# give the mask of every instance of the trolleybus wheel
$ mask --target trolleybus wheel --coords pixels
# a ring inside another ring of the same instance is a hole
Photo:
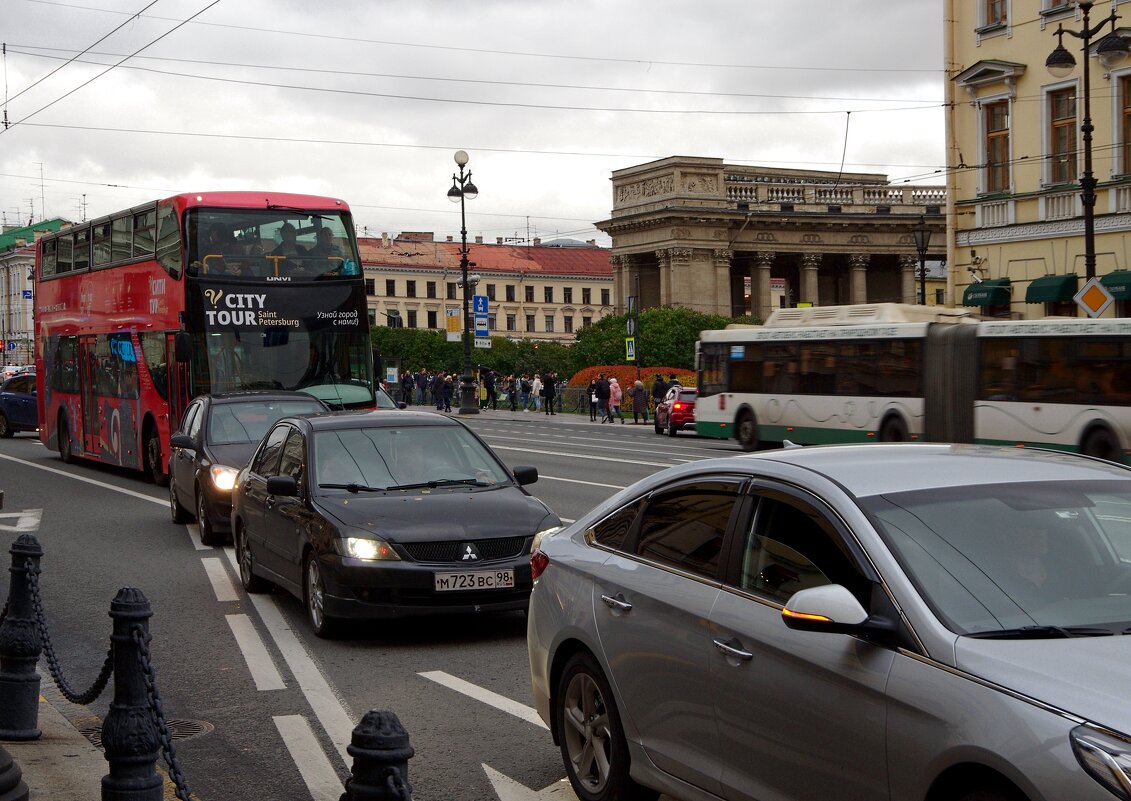
[[[744,411],[739,416],[735,425],[735,436],[742,450],[749,452],[753,451],[757,448],[759,443],[757,423],[753,415],[750,411]]]
[[[880,441],[885,442],[903,442],[909,440],[909,433],[905,422],[899,417],[893,416],[884,422],[881,428],[880,435]]]
[[[1117,439],[1111,430],[1105,427],[1097,427],[1087,434],[1080,449],[1081,453],[1114,462],[1121,462],[1121,455]]]

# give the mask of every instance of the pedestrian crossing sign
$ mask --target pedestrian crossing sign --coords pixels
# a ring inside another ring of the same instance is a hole
[[[625,341],[626,351],[626,362],[634,362],[636,358],[635,349],[635,337],[626,337]]]

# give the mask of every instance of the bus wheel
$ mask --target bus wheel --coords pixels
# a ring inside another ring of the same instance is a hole
[[[882,424],[880,435],[880,441],[885,442],[903,442],[907,441],[909,437],[906,424],[901,417],[891,417]]]
[[[1118,443],[1112,431],[1105,427],[1098,427],[1089,432],[1086,436],[1080,449],[1080,453],[1118,463],[1122,460]]]
[[[157,486],[167,486],[170,477],[162,469],[160,441],[155,426],[149,425],[145,437],[145,455],[146,469],[152,479]]]
[[[71,463],[74,459],[71,449],[71,438],[69,432],[69,427],[64,416],[60,416],[57,432],[57,444],[61,461],[65,463]]]
[[[742,450],[749,452],[755,450],[759,445],[757,424],[753,415],[749,412],[743,412],[739,417],[735,426],[735,436]]]

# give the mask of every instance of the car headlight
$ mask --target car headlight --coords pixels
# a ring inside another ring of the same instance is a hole
[[[544,529],[536,533],[533,540],[531,548],[531,553],[539,549],[542,539],[546,536],[562,529],[563,525],[558,525]]]
[[[1078,761],[1085,771],[1118,798],[1131,801],[1131,742],[1086,725],[1081,725],[1071,731],[1070,737],[1074,753]]]
[[[212,465],[210,469],[211,480],[216,488],[223,491],[230,491],[234,488],[239,473],[239,469],[223,465]]]
[[[385,541],[377,537],[346,537],[345,542],[346,555],[366,561],[399,561],[400,558],[392,547]]]

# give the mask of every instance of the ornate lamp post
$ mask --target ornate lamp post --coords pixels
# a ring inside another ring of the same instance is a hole
[[[1046,67],[1054,77],[1065,77],[1073,71],[1076,65],[1075,57],[1063,46],[1063,37],[1065,33],[1082,40],[1085,61],[1083,68],[1083,119],[1081,127],[1084,156],[1084,170],[1080,180],[1082,205],[1084,217],[1085,263],[1086,280],[1094,279],[1096,263],[1094,222],[1095,190],[1097,182],[1092,171],[1092,133],[1094,129],[1090,113],[1090,72],[1088,59],[1090,55],[1092,37],[1100,33],[1105,25],[1110,22],[1113,29],[1097,44],[1096,53],[1104,66],[1110,68],[1119,62],[1129,51],[1128,45],[1115,31],[1115,22],[1119,17],[1113,12],[1094,27],[1090,27],[1089,12],[1094,4],[1093,0],[1080,0],[1077,4],[1082,12],[1082,27],[1081,31],[1065,30],[1061,24],[1055,33],[1059,43],[1046,60]]]
[[[919,222],[912,231],[919,260],[919,272],[920,292],[919,305],[926,305],[926,272],[925,261],[931,235],[931,229],[926,225],[924,217],[920,216]]]
[[[476,199],[478,192],[477,187],[472,183],[470,169],[465,173],[464,169],[469,160],[468,154],[461,149],[453,155],[459,170],[458,176],[453,173],[453,184],[446,194],[452,202],[459,202],[461,211],[461,258],[460,262],[463,306],[463,316],[462,339],[464,357],[459,414],[477,414],[479,409],[475,394],[471,363],[470,302],[471,289],[468,274],[469,261],[468,256],[465,201]]]

